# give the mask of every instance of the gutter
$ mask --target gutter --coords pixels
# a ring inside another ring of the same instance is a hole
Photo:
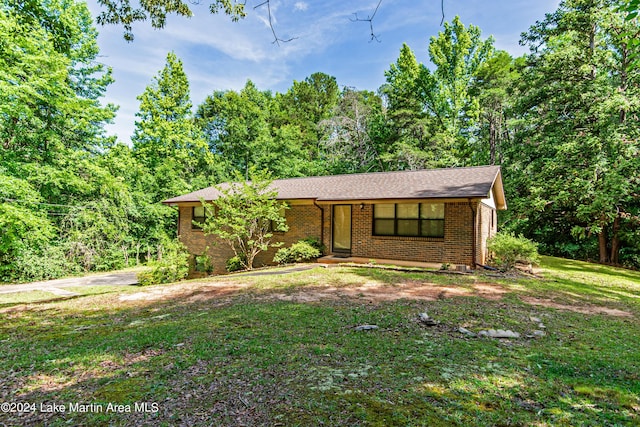
[[[325,246],[324,243],[324,225],[325,213],[324,208],[317,204],[317,199],[313,199],[313,203],[321,212],[321,218],[320,237],[320,241],[323,246]]]

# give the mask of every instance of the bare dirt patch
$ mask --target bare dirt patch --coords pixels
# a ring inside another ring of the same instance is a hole
[[[302,288],[291,293],[273,293],[269,297],[288,301],[301,302],[316,302],[326,300],[333,300],[341,298],[365,299],[372,303],[376,303],[401,299],[434,300],[462,296],[478,296],[493,300],[500,299],[507,291],[498,285],[485,283],[474,285],[470,288],[458,286],[451,286],[439,285],[426,282],[413,281],[392,285],[381,284],[376,282],[368,282],[360,286],[337,287],[331,286]]]
[[[627,311],[600,306],[590,305],[570,305],[557,303],[550,299],[543,299],[539,298],[523,296],[519,298],[524,302],[529,304],[562,310],[570,311],[578,313],[593,315],[596,314],[603,314],[616,317],[633,317],[633,314]]]
[[[508,292],[504,287],[490,283],[478,283],[468,287],[449,285],[442,285],[419,281],[410,281],[391,285],[373,281],[354,286],[309,286],[286,292],[263,291],[265,299],[274,299],[304,303],[316,302],[346,298],[367,300],[371,303],[375,303],[405,299],[412,299],[432,301],[439,299],[466,296],[477,296],[491,300],[498,300]],[[202,283],[201,282],[155,288],[135,293],[120,296],[120,301],[142,301],[146,302],[182,298],[189,302],[197,302],[230,297],[250,288],[250,285],[234,281],[230,282]]]
[[[193,302],[228,296],[238,293],[241,290],[249,287],[249,285],[236,282],[225,282],[207,283],[198,282],[194,283],[160,286],[143,291],[130,294],[121,295],[119,301],[143,301],[148,302],[174,299],[183,297],[188,298],[189,302]]]

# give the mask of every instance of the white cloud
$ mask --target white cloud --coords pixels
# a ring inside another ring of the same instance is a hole
[[[197,105],[215,90],[240,90],[249,78],[262,90],[286,91],[294,79],[299,81],[317,71],[334,75],[340,85],[353,85],[361,89],[376,90],[384,80],[384,72],[397,58],[401,44],[406,41],[414,50],[420,61],[428,62],[428,39],[440,30],[440,2],[421,0],[413,2],[383,2],[373,22],[374,30],[383,43],[369,42],[369,27],[367,23],[349,21],[355,11],[361,17],[366,17],[375,11],[378,0],[324,0],[311,5],[305,0],[270,0],[275,32],[280,39],[296,38],[290,43],[273,44],[273,36],[269,27],[266,6],[256,9],[248,8],[248,17],[234,24],[225,14],[210,15],[205,4],[191,6],[195,15],[190,19],[170,16],[164,30],[153,30],[148,22],[134,24],[135,41],[127,44],[122,37],[122,28],[115,26],[99,27],[100,61],[112,67],[116,81],[108,90],[105,101],[121,105],[115,124],[108,127],[111,133],[116,131],[122,141],[129,141],[139,104],[136,99],[164,65],[167,52],[173,50],[182,61],[191,84],[193,104]],[[465,24],[473,23],[480,26],[484,36],[495,34],[497,47],[516,54],[525,49],[517,46],[519,34],[547,12],[554,11],[559,0],[505,0],[490,2],[475,0],[460,0],[455,2],[445,2],[445,19],[449,20],[459,14]],[[100,9],[95,0],[87,0],[94,17]]]
[[[294,4],[294,10],[297,11],[307,11],[309,6],[308,3],[300,1],[299,1]]]

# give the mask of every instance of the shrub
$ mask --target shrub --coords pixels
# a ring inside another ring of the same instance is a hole
[[[66,258],[64,247],[59,246],[48,245],[39,250],[31,248],[25,249],[15,260],[13,274],[9,279],[23,282],[41,280],[52,279],[82,272],[80,266],[71,262]]]
[[[303,239],[302,239],[298,242],[303,242],[307,243],[318,250],[320,253],[324,252],[324,246],[318,237],[308,237]]]
[[[537,264],[539,256],[536,243],[522,236],[516,237],[510,233],[498,233],[488,240],[488,248],[492,256],[492,263],[503,271],[507,271],[513,268],[517,262]]]
[[[194,257],[194,267],[195,271],[202,272],[209,274],[213,272],[214,268],[213,264],[210,257],[207,254],[209,250],[208,245],[203,252],[203,253]]]
[[[234,256],[226,261],[226,268],[228,272],[233,272],[241,270],[245,268],[244,264],[239,256]]]
[[[274,257],[273,261],[279,264],[310,261],[322,256],[319,248],[315,247],[305,239],[299,241],[288,248],[282,248],[278,250]]]
[[[161,259],[149,262],[150,269],[137,274],[139,284],[144,286],[165,283],[171,283],[183,279],[188,276],[189,268],[189,254],[183,244],[179,242],[175,242],[165,246],[165,251]]]

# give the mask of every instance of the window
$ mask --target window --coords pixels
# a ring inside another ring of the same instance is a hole
[[[444,237],[444,204],[442,203],[433,204],[427,203],[421,203],[420,208],[421,236],[430,237]]]
[[[196,230],[200,230],[203,228],[193,222],[201,223],[204,223],[206,219],[206,212],[204,206],[197,206],[192,208],[192,229]]]
[[[400,204],[374,204],[373,234],[380,236],[405,236],[444,237],[444,203],[402,203]]]

